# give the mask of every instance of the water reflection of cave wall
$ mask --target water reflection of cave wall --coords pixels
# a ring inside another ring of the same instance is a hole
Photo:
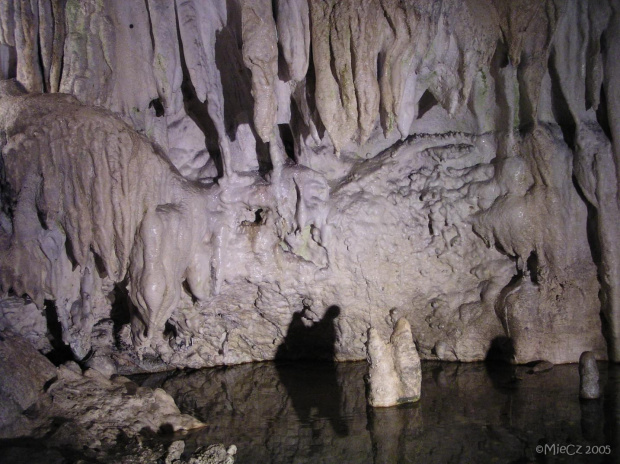
[[[550,371],[532,374],[529,367],[477,363],[469,364],[423,363],[422,401],[412,405],[390,408],[367,408],[363,377],[367,368],[364,363],[340,363],[336,365],[337,386],[341,394],[341,403],[329,414],[324,414],[317,405],[306,418],[300,415],[274,364],[266,363],[184,373],[164,381],[163,388],[174,396],[182,411],[191,412],[208,424],[207,428],[188,439],[188,446],[197,446],[210,440],[232,441],[238,445],[238,462],[350,462],[363,463],[412,462],[443,463],[460,458],[463,462],[491,462],[494,458],[506,463],[537,459],[535,445],[570,442],[579,445],[610,445],[616,450],[619,415],[616,400],[619,379],[615,367],[601,365],[602,383],[607,384],[605,399],[584,404],[578,400],[579,377],[576,366],[557,366]],[[299,383],[297,394],[306,396],[308,403],[324,401],[321,383],[330,378],[319,365],[309,366],[290,366],[289,374],[315,377],[305,388]],[[333,425],[334,416],[346,424],[346,434]]]

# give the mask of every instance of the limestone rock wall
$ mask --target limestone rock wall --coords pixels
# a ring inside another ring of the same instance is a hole
[[[292,330],[318,356],[362,360],[369,326],[387,339],[395,317],[408,319],[421,357],[469,361],[483,359],[497,350],[517,363],[542,359],[574,363],[585,350],[620,361],[620,257],[618,73],[619,1],[367,0],[177,1],[0,0],[0,74],[20,84],[2,83],[0,125],[2,214],[0,218],[1,289],[5,297],[29,296],[39,309],[55,307],[63,338],[78,359],[105,359],[104,365],[122,372],[236,363],[274,358]],[[7,327],[25,326],[7,309],[0,318]],[[339,306],[339,317],[327,320],[328,307]]]

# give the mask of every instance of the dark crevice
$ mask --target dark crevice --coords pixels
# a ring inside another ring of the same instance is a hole
[[[153,52],[155,51],[155,40],[153,30],[153,25],[152,20],[151,13],[148,0],[144,0],[147,13],[148,23],[149,32],[150,36],[151,44]],[[130,24],[130,28],[134,27]]]
[[[41,76],[42,89],[42,93],[46,93],[49,91],[47,83],[45,68],[42,52],[41,36],[40,33],[37,33],[37,55]]]
[[[505,40],[498,40],[496,46],[495,51],[490,66],[490,74],[494,82],[494,92],[498,110],[496,115],[497,123],[496,127],[509,131],[513,130],[511,119],[512,116],[511,107],[508,102],[508,96],[506,90],[506,75],[501,70],[507,67],[510,63],[508,49]]]
[[[165,111],[164,106],[160,98],[156,98],[156,99],[151,100],[148,107],[154,109],[156,117],[161,117],[165,115]]]
[[[78,266],[78,262],[76,258],[71,240],[67,237],[65,240],[65,248],[66,254],[68,258],[72,265],[73,271]]]
[[[52,59],[51,57],[49,84],[50,84],[50,92],[59,92],[62,80],[62,75],[64,68],[64,47],[66,32],[65,16],[66,0],[58,0],[50,3],[52,3],[51,11],[53,19]]]
[[[256,155],[259,167],[259,172],[265,174],[272,169],[271,159],[269,151],[269,144],[263,141],[256,131],[253,120],[255,102],[252,93],[252,74],[245,64],[242,53],[242,30],[240,5],[237,1],[227,0],[227,10],[226,26],[216,32],[215,55],[215,63],[221,77],[223,97],[223,111],[225,131],[231,141],[236,141],[238,126],[247,123],[251,129],[255,142]]]
[[[44,311],[47,323],[48,337],[53,349],[48,353],[46,355],[49,360],[57,366],[62,364],[67,361],[74,360],[73,354],[69,346],[64,343],[62,337],[62,326],[59,320],[55,301],[51,300],[44,300]]]
[[[485,363],[487,366],[496,362],[511,363],[514,361],[515,350],[513,341],[511,338],[504,336],[499,336],[493,339],[485,357]]]
[[[4,157],[0,155],[0,211],[3,213],[12,221],[14,217],[14,213],[17,202],[17,197],[18,195],[6,178],[6,171],[4,161]],[[0,151],[4,145],[3,134],[0,134]]]
[[[534,251],[532,251],[529,256],[526,263],[526,268],[528,272],[531,283],[538,284],[539,282],[539,267],[538,269],[539,263],[537,253]]]
[[[178,334],[176,327],[168,320],[165,324],[164,330],[164,334],[163,334],[165,338],[175,338],[179,335]]]
[[[612,135],[608,117],[608,111],[607,100],[605,92],[603,85],[601,85],[600,94],[599,104],[596,113],[596,117],[599,124],[609,140],[612,140]]]
[[[119,333],[122,327],[130,322],[130,317],[132,309],[132,304],[127,287],[127,277],[124,281],[117,283],[109,296],[111,303],[111,307],[110,318],[113,323],[113,331],[117,345],[119,344]]]
[[[536,103],[531,101],[532,96],[528,90],[528,77],[526,74],[527,67],[531,65],[529,62],[529,58],[523,53],[517,70],[517,76],[519,95],[519,105],[518,109],[519,121],[519,125],[518,129],[523,133],[527,133],[535,124],[535,111]]]
[[[277,24],[278,16],[278,1],[280,0],[272,0],[271,5],[272,3],[272,15],[275,23]]]
[[[278,126],[281,139],[286,153],[289,158],[295,162],[296,162],[295,150],[294,145],[294,138],[289,124],[279,124]]]
[[[48,230],[48,228],[46,222],[45,213],[39,209],[37,208],[36,212],[37,214],[37,218],[42,229],[44,230]]]
[[[196,297],[192,292],[191,288],[187,280],[183,280],[182,287],[185,292],[190,296],[192,303],[192,304],[196,304],[199,300]]]
[[[432,220],[429,214],[428,221],[428,230],[431,237],[434,236],[434,229],[432,224]]]
[[[64,52],[61,52],[60,56],[60,60],[58,78],[58,90],[60,90],[60,86],[61,86],[64,69]]]
[[[430,90],[426,90],[422,95],[418,103],[418,119],[422,118],[425,114],[438,104],[437,100]]]
[[[317,130],[320,139],[324,138],[325,128],[321,119],[318,115],[318,110],[316,106],[316,101],[315,97],[316,93],[316,76],[313,55],[313,46],[311,42],[309,50],[309,54],[310,58],[308,64],[308,68],[305,79],[305,94],[304,96],[313,121]]]
[[[255,211],[255,217],[254,224],[256,225],[260,225],[264,224],[265,217],[265,213],[263,209],[261,208],[260,208]]]
[[[279,41],[277,45],[278,49],[278,77],[281,81],[285,82],[289,82],[291,80],[291,76],[288,67],[288,63],[287,63],[283,53],[282,46]]]
[[[108,276],[107,270],[105,264],[105,263],[101,256],[97,253],[91,248],[91,253],[93,254],[94,264],[100,278],[104,278]]]
[[[555,65],[555,52],[551,52],[548,62],[548,68],[551,84],[551,90],[552,112],[557,123],[561,128],[564,140],[567,145],[571,150],[575,151],[576,128],[576,124],[569,105],[562,88],[559,74]]]

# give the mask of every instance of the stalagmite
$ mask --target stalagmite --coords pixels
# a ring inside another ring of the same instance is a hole
[[[367,359],[369,364],[368,377],[369,388],[368,403],[374,407],[387,407],[399,404],[418,401],[421,395],[422,372],[419,356],[412,338],[411,327],[406,319],[401,318],[396,323],[389,343],[385,343],[375,329],[371,328],[368,332],[367,348],[368,352]]]
[[[580,398],[585,399],[597,399],[600,397],[599,374],[598,368],[594,354],[591,352],[584,352],[581,356],[579,362],[580,386]]]

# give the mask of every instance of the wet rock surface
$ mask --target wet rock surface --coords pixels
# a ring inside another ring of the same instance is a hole
[[[71,459],[84,459],[88,462],[156,462],[164,453],[166,443],[173,435],[204,426],[202,422],[190,416],[181,414],[172,397],[159,388],[140,387],[126,377],[118,376],[108,377],[93,369],[83,370],[77,363],[70,361],[57,368],[46,358],[35,350],[26,340],[2,332],[0,339],[0,364],[3,374],[0,380],[0,447],[4,462],[75,462]],[[223,445],[210,445],[196,454],[176,457],[179,464],[191,458],[197,463],[230,464],[234,461],[234,447],[229,454]]]

